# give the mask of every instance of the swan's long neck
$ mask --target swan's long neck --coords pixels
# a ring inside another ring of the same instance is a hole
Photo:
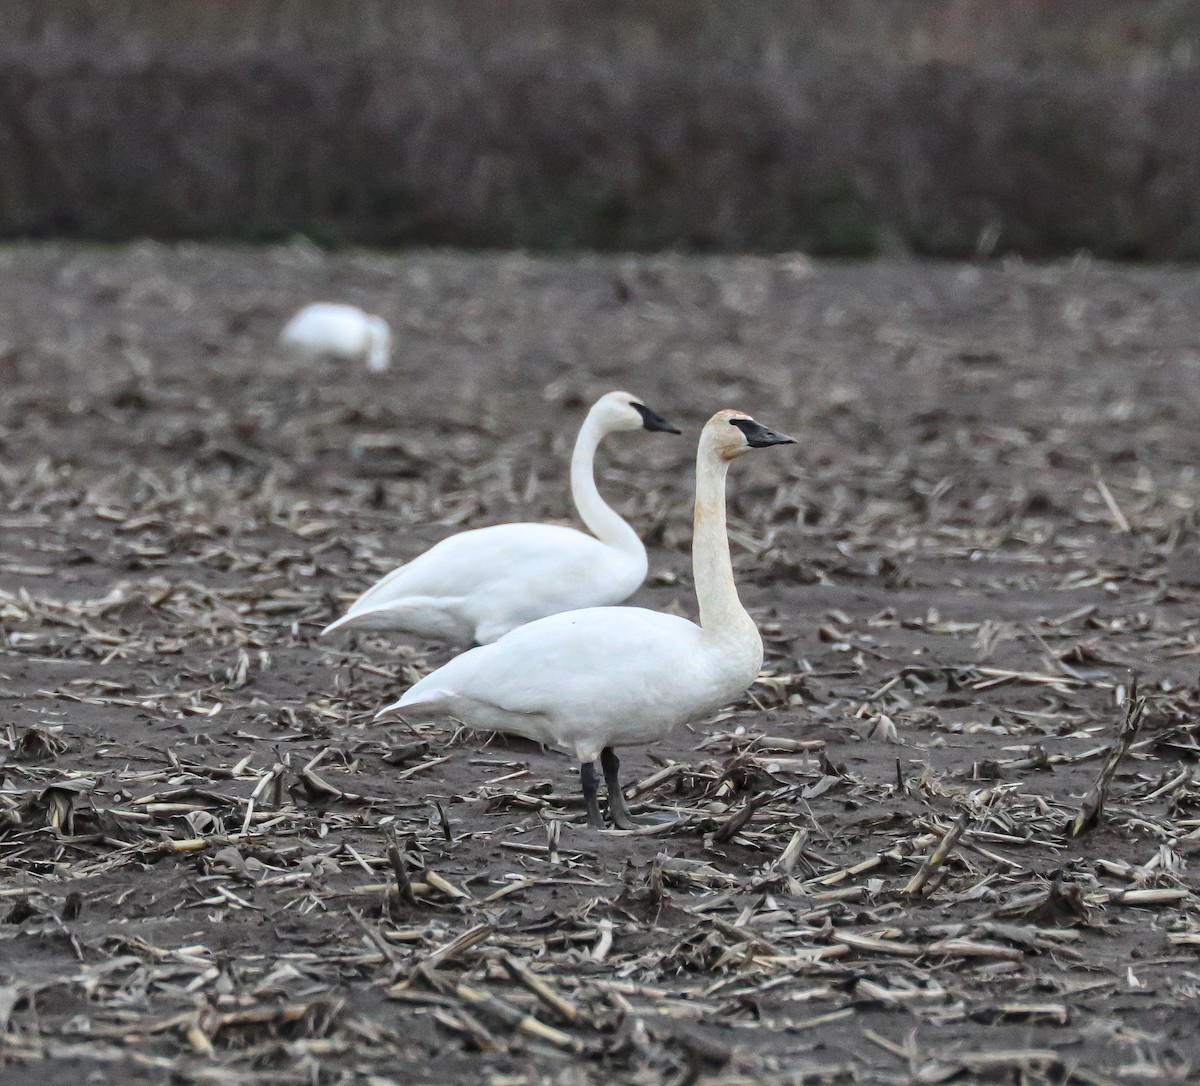
[[[706,636],[723,638],[733,636],[761,643],[755,624],[740,602],[734,580],[726,523],[725,482],[729,464],[702,442],[698,456],[693,545],[693,570],[702,630]]]
[[[594,475],[594,459],[597,448],[607,431],[592,412],[588,415],[579,433],[572,456],[570,477],[571,491],[577,510],[588,529],[602,542],[636,557],[645,558],[645,549],[637,535],[627,522],[604,501],[597,488]]]

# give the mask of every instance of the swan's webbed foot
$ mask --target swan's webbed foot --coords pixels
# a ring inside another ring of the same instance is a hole
[[[619,782],[619,760],[611,747],[605,747],[600,754],[607,787],[610,813],[614,824],[618,829],[631,830],[651,826],[661,826],[674,823],[676,819],[667,815],[657,815],[635,816],[629,809]]]
[[[590,762],[585,762],[580,765],[580,780],[587,810],[587,819],[589,826],[598,829],[604,829],[604,822],[601,814],[598,797],[598,784],[594,765]]]

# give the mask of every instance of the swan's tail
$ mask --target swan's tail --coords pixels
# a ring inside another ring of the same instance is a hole
[[[404,710],[436,708],[448,696],[446,691],[438,690],[422,691],[418,692],[415,686],[408,690],[398,701],[392,703],[377,711],[373,719],[377,721],[387,716],[397,714]]]
[[[378,721],[384,718],[392,715],[398,712],[402,707],[402,700],[388,705],[377,711],[373,718],[374,721]]]
[[[353,626],[363,629],[369,629],[382,630],[392,628],[393,623],[386,621],[383,617],[395,610],[387,606],[357,610],[352,609],[340,618],[326,626],[318,636],[323,637],[345,627]]]
[[[318,635],[318,637],[323,637],[349,624],[354,617],[352,614],[346,614],[323,628]]]

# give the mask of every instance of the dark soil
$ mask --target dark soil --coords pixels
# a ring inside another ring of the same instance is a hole
[[[1200,954],[1198,730],[1200,337],[1195,273],[1095,265],[815,265],[803,260],[408,255],[401,257],[146,246],[126,249],[7,248],[0,259],[0,841],[0,1080],[17,1083],[859,1083],[1196,1081]],[[452,650],[377,636],[316,642],[316,632],[376,575],[456,529],[514,519],[571,519],[565,459],[590,399],[624,386],[685,427],[684,438],[635,434],[602,450],[601,484],[652,547],[651,578],[636,602],[695,615],[688,556],[694,436],[714,409],[738,406],[802,441],[740,460],[729,477],[738,583],[769,644],[764,678],[729,712],[622,757],[640,804],[677,811],[684,827],[668,835],[599,834],[584,827],[573,765],[556,754],[424,722],[375,726],[371,713]],[[388,374],[281,358],[273,339],[292,310],[315,299],[355,301],[391,320],[397,348]],[[1131,675],[1145,711],[1092,827],[1068,831],[1129,712]]]

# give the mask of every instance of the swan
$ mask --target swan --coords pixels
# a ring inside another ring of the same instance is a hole
[[[345,615],[324,628],[321,637],[345,627],[373,630],[395,630],[460,644],[489,644],[524,623],[562,611],[621,602],[634,593],[644,580],[649,566],[645,549],[632,527],[601,498],[594,479],[593,460],[600,441],[609,433],[639,429],[678,434],[679,430],[627,392],[615,391],[602,396],[589,411],[577,437],[571,461],[570,482],[575,505],[591,535],[570,527],[537,523],[517,523],[470,530],[444,539],[410,562],[389,573],[354,601]]]
[[[734,581],[726,528],[725,480],[730,461],[753,449],[795,442],[738,411],[723,410],[714,415],[703,428],[698,446],[693,546],[693,571],[700,618],[698,625],[681,617],[641,608],[595,607],[555,614],[524,625],[493,643],[459,655],[412,686],[398,701],[380,710],[375,719],[392,714],[449,715],[472,728],[518,735],[566,752],[580,762],[580,778],[590,826],[602,828],[594,761],[599,758],[607,786],[609,809],[616,827],[628,829],[642,823],[631,814],[621,791],[616,746],[649,744],[677,725],[714,713],[746,690],[758,675],[763,659],[763,643],[753,620],[741,604]]]
[[[334,303],[314,303],[302,308],[287,323],[280,334],[280,345],[310,357],[331,357],[364,363],[371,372],[380,372],[387,369],[390,363],[391,337],[389,326],[383,318],[371,315],[354,306]]]

